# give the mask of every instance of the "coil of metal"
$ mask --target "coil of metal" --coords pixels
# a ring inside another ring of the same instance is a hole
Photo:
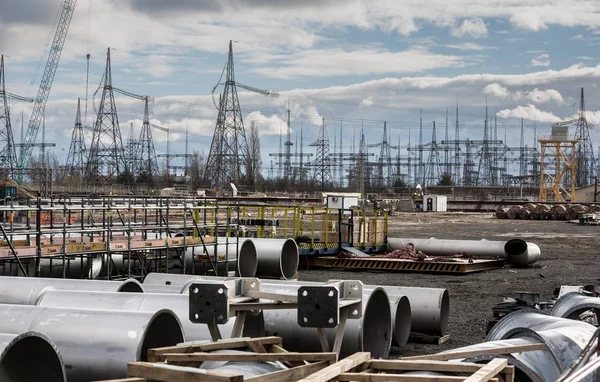
[[[359,319],[351,319],[347,320],[343,337],[341,352],[341,356],[346,356],[361,351],[370,352],[373,358],[386,358],[391,347],[392,335],[392,320],[390,306],[387,294],[383,288],[377,288],[369,292],[363,293],[363,316]],[[297,323],[297,314],[295,310],[263,310],[265,330],[265,336],[281,336],[283,340],[283,347],[290,351],[321,351],[320,342],[315,328],[302,328]],[[271,290],[280,293],[296,293],[299,287],[292,285],[279,285]],[[325,329],[330,346],[334,343],[335,329]],[[246,322],[253,321],[250,317]]]
[[[513,219],[513,220],[518,218],[520,211],[524,208],[521,206],[512,206],[507,212],[507,218],[509,219]]]
[[[571,292],[560,297],[556,302],[550,311],[550,315],[557,317],[572,319],[577,319],[585,312],[591,310],[595,312],[597,317],[600,317],[600,298],[597,297],[587,296],[581,293],[575,292]]]
[[[147,360],[147,349],[174,345],[185,340],[180,322],[172,311],[164,309],[155,313],[114,311],[91,309],[76,309],[0,304],[0,333],[19,334],[29,330],[40,331],[53,340],[64,361],[68,381],[84,381],[123,378],[127,376],[127,362]]]
[[[400,249],[409,243],[414,244],[415,249],[431,256],[451,256],[461,252],[465,252],[476,257],[489,258],[504,258],[509,263],[515,266],[523,267],[534,263],[541,258],[541,253],[540,249],[536,244],[527,242],[521,239],[512,239],[508,241],[468,240],[454,240],[430,238],[428,239],[406,238],[389,238],[388,243],[391,249]]]
[[[525,208],[523,208],[519,210],[518,214],[518,218],[522,220],[527,220],[531,218],[531,212]]]
[[[581,216],[582,215],[589,212],[589,208],[583,205],[579,204],[572,204],[574,205],[570,205],[567,209],[566,216],[566,220],[578,220]]]
[[[65,291],[59,291],[51,290],[44,293],[40,297],[37,305],[44,307],[82,309],[97,309],[113,311],[133,311],[154,313],[163,309],[169,309],[175,314],[181,323],[185,338],[188,341],[212,339],[206,325],[192,323],[189,318],[189,297],[182,294],[162,294],[99,292]],[[253,321],[253,325],[244,325],[244,337],[259,337],[264,335],[264,324],[261,313],[258,318]],[[229,338],[235,321],[231,319],[224,325],[219,325],[221,333],[224,338]]]
[[[40,382],[51,381],[62,382],[66,381],[66,373],[62,358],[52,340],[42,333],[33,331],[27,331],[20,334],[12,334],[0,333],[0,381],[7,382],[19,382],[23,381],[32,382]]]
[[[491,329],[486,338],[487,341],[515,338],[528,338],[546,345],[546,351],[550,354],[555,366],[551,368],[546,366],[542,371],[536,364],[536,372],[544,376],[545,380],[557,380],[560,375],[570,367],[587,345],[596,330],[594,326],[584,322],[555,317],[534,309],[523,309],[509,314],[504,317]],[[595,375],[585,380],[590,381],[595,380]]]
[[[501,207],[497,209],[495,213],[496,218],[501,219],[506,219],[507,217],[507,211],[510,209],[505,207]]]
[[[38,298],[44,291],[53,289],[60,290],[108,291],[119,292],[130,292],[139,293],[143,292],[142,286],[137,280],[131,279],[123,281],[85,280],[48,278],[20,277],[2,276],[0,279],[0,304],[9,304],[34,305]]]
[[[286,279],[290,279],[294,278],[298,270],[299,258],[299,249],[294,239],[268,239],[258,238],[244,239],[240,238],[240,242],[249,240],[253,242],[257,251],[258,264],[256,272],[256,277],[265,278]]]
[[[546,220],[550,218],[550,216],[551,206],[547,204],[538,204],[534,213],[536,219],[541,220]]]
[[[600,213],[600,205],[598,205],[594,204],[594,205],[589,206],[589,211],[590,213],[594,213],[596,214]]]
[[[566,215],[567,208],[565,205],[559,204],[560,205],[556,205],[552,206],[551,211],[551,216],[552,220],[564,220]]]

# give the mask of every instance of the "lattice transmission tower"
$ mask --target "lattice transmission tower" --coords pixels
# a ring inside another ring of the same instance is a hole
[[[244,180],[248,163],[248,146],[236,87],[232,47],[232,43],[230,40],[228,60],[226,66],[226,79],[224,89],[219,101],[219,111],[210,150],[208,155],[204,178],[212,187],[222,187],[232,183],[238,183]]]
[[[86,153],[86,147],[83,128],[81,121],[80,99],[78,97],[77,111],[71,141],[70,147],[66,163],[66,172],[67,176],[79,177],[82,182],[85,169]]]
[[[120,181],[119,177],[128,172],[128,167],[126,161],[113,91],[112,80],[110,52],[110,48],[108,48],[102,95],[95,124],[87,162],[85,179],[88,184],[108,184]]]
[[[7,178],[12,177],[17,164],[17,160],[13,132],[10,119],[10,114],[8,105],[7,94],[5,88],[4,61],[4,56],[2,55],[0,59],[0,178]]]
[[[310,146],[316,147],[316,158],[312,165],[314,168],[314,179],[316,183],[316,186],[323,190],[332,184],[330,149],[330,145],[326,125],[323,117],[317,140],[309,145]]]
[[[143,183],[152,184],[158,171],[158,165],[156,153],[152,135],[152,131],[149,119],[148,97],[145,97],[144,104],[144,114],[142,127],[139,138],[137,143],[138,153],[137,157],[138,161],[138,167],[135,172],[137,175],[137,181]]]
[[[592,143],[589,132],[590,126],[586,118],[584,94],[584,89],[581,87],[580,104],[579,113],[576,127],[575,138],[578,142],[576,149],[576,159],[577,163],[576,172],[576,187],[583,187],[595,182],[594,178],[597,174],[596,166]]]

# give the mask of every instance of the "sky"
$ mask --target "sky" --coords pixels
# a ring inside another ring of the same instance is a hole
[[[424,142],[431,141],[434,120],[438,141],[445,138],[447,109],[449,138],[454,139],[458,103],[459,138],[482,139],[487,103],[489,123],[498,125],[498,136],[510,146],[519,146],[521,117],[524,121],[526,144],[534,145],[534,135],[550,134],[550,123],[574,118],[578,111],[580,90],[584,86],[588,121],[598,126],[590,131],[596,153],[600,144],[600,53],[600,2],[591,0],[430,0],[426,3],[414,0],[304,0],[78,0],[46,109],[46,141],[56,143],[54,152],[62,162],[68,153],[78,97],[82,99],[84,123],[92,126],[101,91],[97,93],[106,61],[107,48],[111,48],[113,85],[128,92],[156,97],[150,108],[152,122],[172,129],[171,153],[185,152],[185,129],[189,130],[189,151],[209,152],[217,112],[212,94],[226,62],[229,39],[233,41],[236,81],[247,85],[280,92],[277,99],[239,89],[239,98],[246,128],[253,121],[259,129],[265,171],[276,158],[268,156],[279,151],[280,131],[285,133],[288,104],[290,110],[292,151],[296,151],[302,129],[304,152],[311,152],[323,117],[331,144],[345,152],[356,152],[362,129],[369,144],[381,142],[384,120],[394,145],[400,140],[401,148],[417,142],[420,115],[422,115]],[[6,90],[23,96],[36,96],[46,59],[48,42],[53,36],[61,0],[0,0],[0,53],[5,55]],[[131,123],[137,136],[141,128],[143,101],[115,94],[123,141],[127,140]],[[22,119],[26,129],[32,104],[11,99],[10,104],[15,140],[20,141]],[[166,153],[166,133],[153,129],[157,152]],[[90,54],[89,79],[86,92],[86,56]]]

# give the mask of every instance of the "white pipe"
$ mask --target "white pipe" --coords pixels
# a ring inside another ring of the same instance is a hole
[[[21,334],[12,334],[0,333],[0,381],[7,382],[40,382],[51,381],[62,382],[66,381],[66,373],[62,358],[52,340],[42,333],[33,331],[28,331]]]
[[[256,247],[258,260],[258,265],[256,273],[256,277],[264,278],[287,279],[293,279],[297,273],[299,261],[299,251],[296,242],[292,239],[240,238],[240,242],[245,241],[252,241]]]

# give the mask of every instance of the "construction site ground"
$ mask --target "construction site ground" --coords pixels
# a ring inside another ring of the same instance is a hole
[[[358,279],[367,284],[447,288],[450,295],[449,341],[441,345],[430,345],[411,343],[401,348],[392,348],[391,356],[395,357],[436,352],[478,343],[484,341],[488,319],[492,319],[492,308],[506,297],[514,297],[517,291],[540,292],[542,301],[552,298],[555,288],[561,285],[600,285],[600,275],[598,271],[600,240],[600,226],[582,226],[561,221],[499,220],[489,213],[402,213],[389,218],[389,237],[403,237],[451,239],[469,239],[508,240],[512,238],[520,238],[538,244],[542,252],[542,259],[530,268],[512,268],[508,265],[501,269],[463,275],[423,274],[419,273],[390,273],[357,271],[301,270],[298,275],[301,280],[314,281],[325,281],[331,279]]]

